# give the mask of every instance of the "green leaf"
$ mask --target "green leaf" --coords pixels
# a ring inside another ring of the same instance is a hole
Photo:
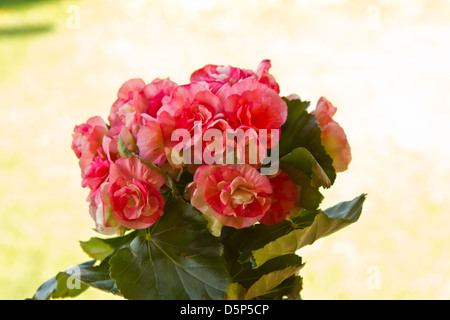
[[[280,284],[286,279],[295,274],[300,270],[301,266],[291,265],[283,269],[274,271],[270,273],[264,275],[260,278],[249,288],[244,297],[245,300],[251,300],[259,296],[263,295],[267,293],[271,290],[275,288]]]
[[[87,254],[92,258],[101,261],[118,249],[124,246],[129,244],[135,237],[137,232],[135,231],[120,237],[104,238],[92,237],[87,241],[80,241],[80,245],[83,251]]]
[[[70,276],[63,272],[59,272],[58,274],[45,282],[39,287],[31,299],[36,300],[48,300],[53,298],[57,298],[74,297],[78,295],[88,288],[88,286],[80,283],[80,287],[75,287],[75,286],[70,289],[67,286],[68,281],[71,281]]]
[[[238,273],[237,269],[242,268],[241,264],[252,260],[251,251],[261,248],[265,245],[287,234],[296,229],[310,226],[318,212],[317,210],[310,210],[302,209],[299,214],[290,220],[286,220],[280,223],[271,225],[257,224],[251,227],[240,229],[236,229],[229,227],[223,227],[220,239],[224,246],[224,256],[227,262],[227,267],[232,274]]]
[[[296,289],[298,290],[296,294],[298,296],[302,286],[296,285],[291,277],[297,273],[304,265],[301,258],[294,254],[290,254],[273,259],[260,268],[256,269],[252,268],[249,262],[242,264],[240,269],[233,277],[234,282],[227,289],[226,299],[245,299],[250,300],[261,296],[274,298],[275,296],[296,295],[291,292]]]
[[[289,165],[301,171],[307,175],[311,180],[311,187],[322,187],[328,188],[331,186],[331,182],[327,175],[323,170],[319,164],[309,151],[306,148],[300,147],[293,150],[293,151],[281,158],[280,162]]]
[[[32,298],[38,300],[44,300],[60,298],[75,297],[84,291],[90,286],[98,289],[116,294],[119,293],[115,287],[114,281],[110,279],[109,272],[109,265],[107,260],[98,266],[95,266],[95,260],[91,260],[70,268],[62,272],[60,272],[54,277],[50,279],[40,286]]]
[[[279,148],[280,156],[286,155],[292,150],[292,146],[296,145],[296,140],[298,139],[301,132],[307,124],[310,119],[306,110],[310,105],[310,101],[302,101],[299,99],[290,100],[286,98],[283,98],[286,103],[288,107],[288,114],[287,118],[285,122],[281,128],[281,132]]]
[[[163,300],[188,299],[221,299],[226,292],[226,288],[231,281],[222,256],[222,247],[218,239],[210,234],[206,227],[206,220],[188,203],[182,199],[175,199],[166,204],[163,216],[153,225],[149,229],[140,231],[129,247],[118,250],[110,260],[110,273],[118,288],[126,299],[159,299]]]
[[[303,281],[301,276],[297,275],[292,275],[292,276],[283,281],[280,285],[271,290],[266,294],[260,296],[258,299],[265,300],[301,300],[301,291],[303,287]]]
[[[135,154],[134,153],[128,149],[127,145],[126,144],[123,140],[121,136],[119,134],[117,145],[118,151],[121,157],[124,158],[128,158]]]
[[[336,178],[336,173],[332,164],[333,162],[332,158],[327,154],[322,144],[321,135],[322,132],[313,114],[306,112],[311,102],[307,101],[302,101],[299,99],[290,100],[286,98],[283,98],[288,107],[288,116],[286,121],[281,128],[281,133],[279,147],[280,158],[288,154],[297,147],[304,147],[309,151],[320,166],[327,175],[330,181],[330,185],[332,185]]]
[[[233,282],[227,287],[226,294],[224,298],[224,300],[244,300],[245,295],[247,290],[240,284],[236,282]]]
[[[300,208],[308,210],[316,210],[320,205],[324,198],[318,187],[313,187],[311,184],[311,180],[306,174],[301,171],[290,165],[282,162],[280,167],[288,173],[291,178],[297,185],[301,186],[300,201]]]
[[[367,195],[363,194],[351,201],[342,202],[326,210],[315,215],[313,222],[308,227],[297,228],[285,235],[267,244],[263,247],[252,251],[252,255],[255,267],[261,266],[271,259],[282,255],[295,253],[296,251],[305,246],[313,243],[318,239],[329,235],[355,222],[359,219],[366,196]],[[302,216],[293,218],[298,220]]]

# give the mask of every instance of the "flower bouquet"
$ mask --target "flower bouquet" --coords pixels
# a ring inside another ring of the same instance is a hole
[[[333,118],[336,108],[325,98],[320,98],[314,110],[308,111],[310,102],[301,100],[298,95],[281,96],[278,83],[270,72],[271,62],[264,59],[254,71],[230,66],[207,65],[193,72],[188,84],[179,85],[169,79],[156,79],[147,84],[141,79],[130,79],[121,86],[106,122],[97,115],[74,127],[72,148],[79,162],[83,187],[88,189],[89,212],[99,236],[79,243],[91,260],[62,271],[39,287],[33,299],[75,297],[90,286],[129,299],[240,299],[301,299],[302,279],[298,271],[305,265],[296,253],[299,249],[358,220],[366,194],[362,194],[351,201],[342,202],[323,211],[320,207],[323,197],[320,188],[331,188],[338,173],[346,170],[351,160],[351,153],[345,132]]]

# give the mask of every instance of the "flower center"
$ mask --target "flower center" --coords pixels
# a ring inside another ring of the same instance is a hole
[[[238,205],[243,205],[244,207],[248,204],[252,203],[255,198],[255,195],[251,192],[241,189],[236,189],[231,195],[231,200],[233,207],[240,206]]]

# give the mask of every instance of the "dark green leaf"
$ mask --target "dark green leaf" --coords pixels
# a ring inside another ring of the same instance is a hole
[[[293,254],[278,257],[269,261],[261,267],[257,269],[252,268],[250,263],[246,262],[241,265],[241,269],[233,275],[234,283],[228,286],[226,299],[246,299],[250,300],[260,296],[273,297],[277,295],[285,295],[292,294],[293,287],[293,283],[289,283],[288,279],[297,273],[304,265],[300,256]],[[298,291],[297,296],[301,288],[297,286]]]
[[[281,128],[281,134],[279,146],[279,150],[280,158],[288,154],[297,147],[304,147],[309,151],[320,166],[327,175],[330,181],[330,185],[332,185],[336,178],[336,173],[332,164],[333,162],[332,158],[327,154],[322,144],[321,137],[322,132],[313,114],[306,112],[311,102],[305,101],[301,101],[300,99],[290,100],[283,98],[287,104],[288,108],[288,116],[286,121]]]
[[[303,172],[310,178],[312,187],[322,187],[328,188],[332,185],[328,177],[316,160],[312,155],[307,149],[302,147],[298,147],[293,150],[288,154],[281,158],[281,163],[289,165]]]
[[[210,234],[206,227],[206,220],[188,203],[181,199],[175,199],[166,204],[163,216],[149,229],[140,231],[138,236],[134,239],[129,248],[120,249],[110,260],[110,268],[111,276],[115,281],[118,288],[126,299],[221,299],[225,293],[227,286],[231,281],[222,256],[222,248],[219,240]]]
[[[252,251],[252,255],[255,267],[263,266],[268,261],[276,257],[288,254],[292,254],[304,246],[312,244],[318,239],[329,235],[357,221],[362,211],[362,207],[367,195],[363,194],[351,201],[342,202],[337,205],[315,215],[313,222],[307,227],[296,228],[287,234],[267,244],[263,247]],[[293,218],[294,224],[296,219],[301,220],[301,216]]]
[[[52,298],[61,298],[74,297],[85,291],[90,286],[98,289],[116,294],[118,294],[114,281],[109,278],[109,267],[108,260],[98,266],[95,266],[95,260],[91,260],[68,269],[62,272],[60,272],[54,277],[47,281],[39,287],[32,299],[41,300],[46,300]]]
[[[316,210],[320,205],[324,198],[318,187],[312,186],[310,178],[306,174],[301,171],[290,165],[285,163],[281,163],[281,169],[285,170],[297,185],[301,186],[300,201],[300,208],[308,210]]]

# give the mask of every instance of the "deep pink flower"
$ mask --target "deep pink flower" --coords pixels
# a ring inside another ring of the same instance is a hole
[[[333,159],[333,165],[337,173],[347,170],[348,166],[352,159],[350,146],[343,128],[335,121],[332,119],[337,110],[325,97],[321,97],[317,103],[316,108],[313,112],[322,130],[321,139],[322,139],[322,143],[326,151]]]
[[[92,160],[95,156],[102,155],[98,152],[101,148],[103,138],[108,132],[108,128],[104,120],[99,115],[88,119],[86,123],[75,126],[74,131],[72,136],[73,138],[71,147],[75,154],[79,160],[79,164],[83,178],[88,169]]]
[[[270,208],[271,200],[272,188],[267,177],[259,173],[256,169],[251,166],[246,164],[240,165],[205,165],[198,168],[195,173],[193,182],[189,187],[191,193],[192,191],[191,204],[204,214],[212,219],[218,220],[221,224],[237,228],[242,228],[250,226],[259,221]]]
[[[281,170],[276,176],[269,179],[271,185],[273,189],[271,207],[259,222],[268,225],[279,223],[295,215],[301,209],[295,204],[300,202],[300,193],[301,187],[296,185],[287,172]]]
[[[122,226],[131,229],[140,229],[147,228],[158,220],[163,213],[164,207],[164,199],[159,190],[163,185],[165,181],[165,177],[160,173],[143,164],[137,157],[133,156],[129,158],[121,158],[111,165],[109,179],[109,188],[108,193],[111,204],[113,210],[112,215],[115,221]]]
[[[88,187],[93,191],[97,190],[102,183],[106,181],[109,175],[110,161],[107,159],[100,157],[94,157],[82,181],[82,188]]]

